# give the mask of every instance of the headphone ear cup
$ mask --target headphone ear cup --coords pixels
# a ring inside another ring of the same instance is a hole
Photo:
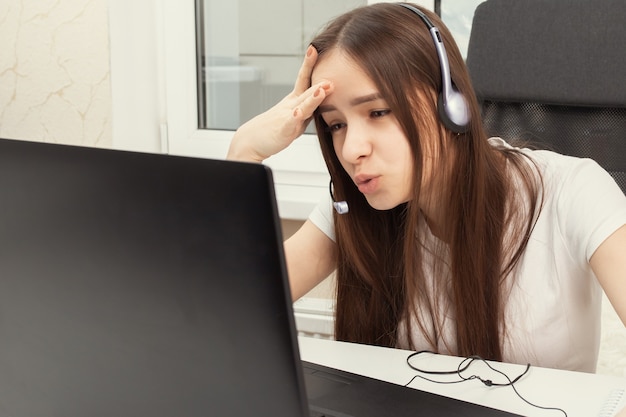
[[[439,93],[438,98],[438,111],[440,119],[446,128],[455,133],[465,133],[469,128],[469,122],[470,118],[469,111],[466,101],[463,95],[453,86],[451,91],[447,98],[444,98],[443,93]]]

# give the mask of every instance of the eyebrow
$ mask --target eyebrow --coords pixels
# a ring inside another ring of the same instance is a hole
[[[377,92],[377,93],[370,94],[363,96],[357,97],[349,101],[350,106],[355,106],[373,101],[378,100],[383,98],[381,94]],[[318,108],[318,112],[321,113],[328,112],[336,110],[335,106],[329,105],[320,105]]]

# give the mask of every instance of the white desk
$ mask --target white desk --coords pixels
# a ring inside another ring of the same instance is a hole
[[[525,399],[537,405],[560,408],[566,411],[568,417],[589,417],[610,416],[616,413],[602,413],[603,408],[608,401],[611,394],[626,389],[626,378],[543,368],[531,367],[528,373],[514,384],[518,391]],[[411,352],[403,350],[377,347],[304,337],[298,338],[302,360],[332,367],[402,385],[407,384],[417,373],[406,364],[406,359]],[[525,403],[510,386],[502,387],[487,387],[477,379],[456,384],[438,384],[417,378],[409,386],[418,389],[524,415],[541,417],[545,416],[556,417],[565,415],[559,411],[538,409]],[[423,369],[456,370],[462,358],[426,354],[411,360],[413,364]],[[462,375],[467,376],[474,374],[494,382],[506,383],[506,378],[491,370],[484,364],[476,362]],[[497,363],[492,363],[495,368],[506,373],[512,380],[525,370],[527,366]],[[457,375],[421,375],[437,381],[451,381],[460,379]],[[621,408],[626,406],[626,400],[622,400]],[[626,410],[619,415],[626,416]]]

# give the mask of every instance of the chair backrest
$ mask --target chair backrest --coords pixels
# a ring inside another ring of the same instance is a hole
[[[593,158],[613,176],[626,194],[626,24],[626,2],[622,0],[487,0],[476,8],[467,54],[467,63],[477,96],[482,106],[483,120],[488,134],[510,140],[523,140],[537,146],[574,156]]]

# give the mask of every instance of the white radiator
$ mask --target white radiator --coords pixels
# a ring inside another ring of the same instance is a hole
[[[303,297],[293,304],[296,325],[299,335],[319,338],[330,339],[334,339],[334,299]]]

